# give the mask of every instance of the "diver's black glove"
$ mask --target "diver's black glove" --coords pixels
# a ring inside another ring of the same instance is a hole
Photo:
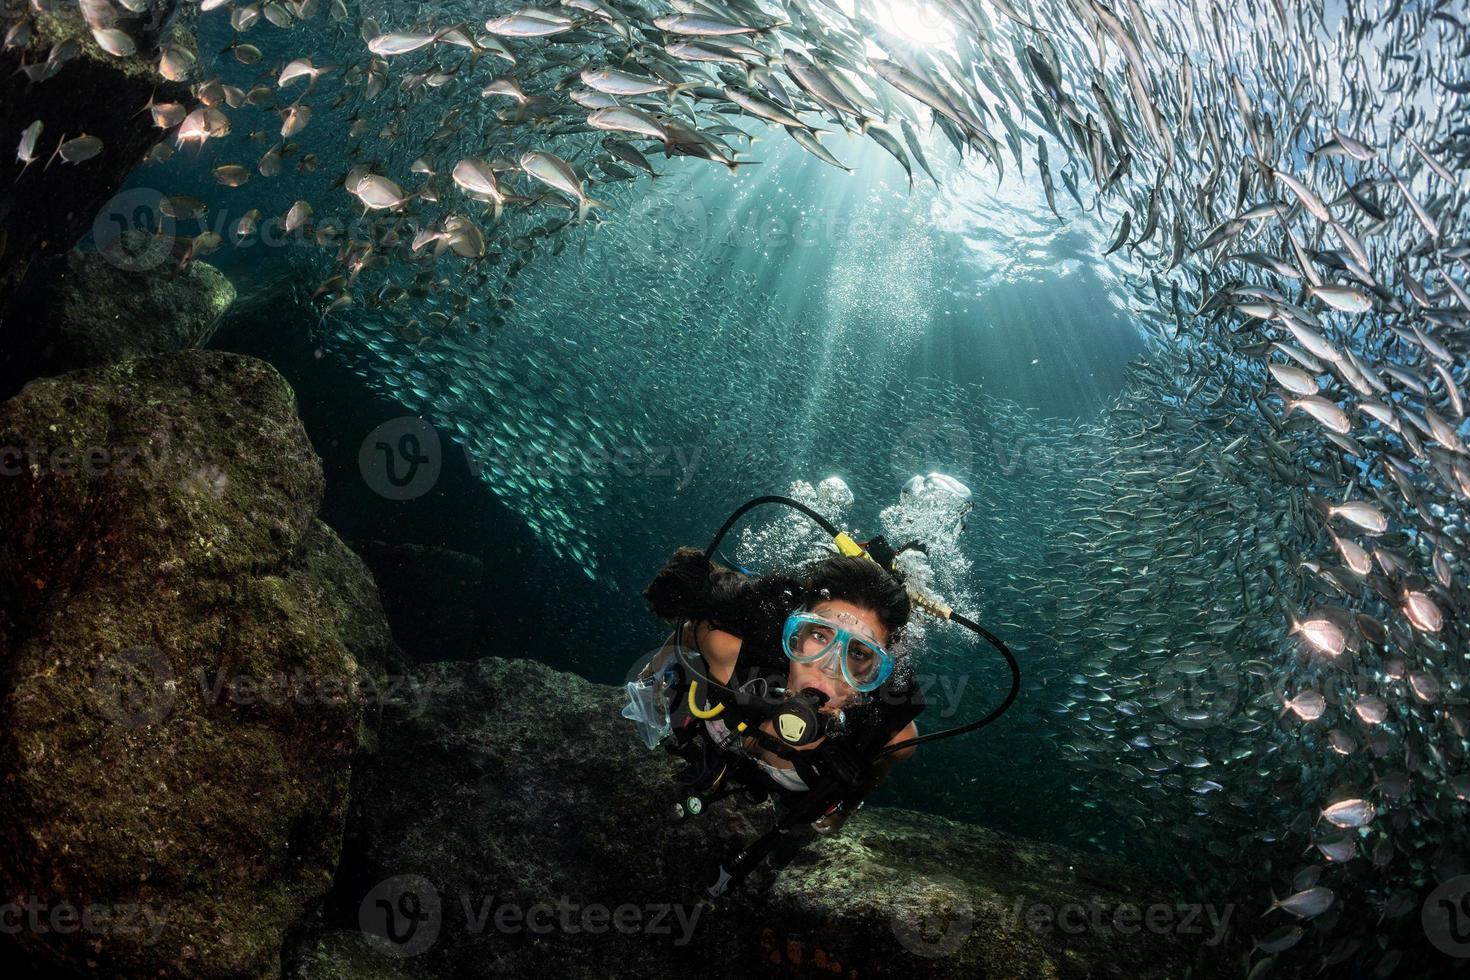
[[[721,579],[712,598],[710,619],[715,627],[741,637],[746,647],[769,659],[778,666],[784,666],[784,658],[780,653],[782,632],[788,613],[801,607],[805,592],[795,580],[777,572],[750,579],[731,572],[729,577]]]
[[[780,573],[751,577],[713,563],[703,552],[693,548],[681,547],[673,554],[643,593],[651,611],[661,619],[672,622],[680,620],[708,621],[716,628],[740,637],[752,648],[770,654],[778,663],[782,630],[788,613],[802,606],[806,592],[796,579]]]
[[[643,595],[651,612],[659,618],[668,621],[708,619],[713,611],[713,593],[716,568],[703,551],[689,547],[681,547],[675,551],[644,591]]]
[[[877,563],[886,570],[892,570],[897,554],[882,535],[878,535],[860,544]]]

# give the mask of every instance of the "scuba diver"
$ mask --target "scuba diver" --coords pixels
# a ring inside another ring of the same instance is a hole
[[[908,669],[896,673],[898,644],[912,608],[903,585],[873,561],[840,554],[810,562],[795,573],[773,573],[754,579],[715,565],[698,549],[678,549],[643,594],[655,616],[680,624],[649,666],[654,672],[673,663],[676,644],[698,656],[709,679],[732,687],[790,696],[809,709],[776,715],[721,702],[718,690],[701,689],[696,677],[675,686],[671,749],[691,763],[684,779],[699,808],[727,784],[748,788],[751,796],[776,794],[778,810],[786,810],[794,795],[806,793],[833,767],[847,767],[845,784],[812,825],[818,832],[833,833],[898,762],[913,754],[913,746],[868,764],[875,750],[914,737],[924,701]]]
[[[707,549],[679,548],[643,592],[651,612],[676,626],[668,641],[634,665],[623,715],[635,722],[648,748],[662,746],[688,763],[678,779],[683,798],[674,809],[681,820],[701,815],[710,803],[739,792],[754,803],[774,796],[776,825],[721,864],[717,879],[704,890],[709,899],[719,898],[773,852],[786,861],[814,834],[835,834],[863,801],[919,744],[968,732],[989,724],[1006,711],[1020,690],[1019,668],[1009,651],[994,635],[908,582],[896,559],[908,549],[927,550],[917,539],[894,550],[881,536],[859,543],[806,505],[787,497],[767,496],[752,499],[731,515]],[[920,735],[915,720],[926,706],[905,651],[905,628],[915,607],[968,627],[1001,652],[1011,670],[1011,689],[1001,705],[979,720],[951,729]],[[720,541],[744,512],[771,502],[802,512],[831,535],[837,554],[756,577],[713,563]]]

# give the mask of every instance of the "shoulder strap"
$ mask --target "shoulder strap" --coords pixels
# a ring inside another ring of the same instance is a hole
[[[910,678],[896,685],[891,679],[874,692],[872,702],[863,709],[863,719],[861,737],[862,753],[865,758],[874,754],[925,710],[927,702],[920,687]]]

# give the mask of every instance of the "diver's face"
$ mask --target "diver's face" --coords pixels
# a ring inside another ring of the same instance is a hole
[[[820,662],[805,664],[789,660],[787,686],[789,691],[797,691],[809,687],[823,692],[828,699],[821,709],[822,713],[834,715],[857,697],[858,693],[843,677],[835,655]],[[814,605],[810,611],[871,640],[886,648],[890,637],[874,610],[843,600],[827,600]],[[815,647],[820,650],[820,644],[814,640]]]

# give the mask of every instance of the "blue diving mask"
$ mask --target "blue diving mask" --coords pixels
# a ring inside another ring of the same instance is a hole
[[[888,652],[872,638],[866,626],[855,617],[841,612],[824,615],[811,612],[796,612],[787,617],[783,632],[783,649],[790,660],[805,664],[816,664],[829,675],[836,676],[833,661],[840,667],[841,677],[858,692],[869,692],[879,687],[893,672],[894,662]]]

